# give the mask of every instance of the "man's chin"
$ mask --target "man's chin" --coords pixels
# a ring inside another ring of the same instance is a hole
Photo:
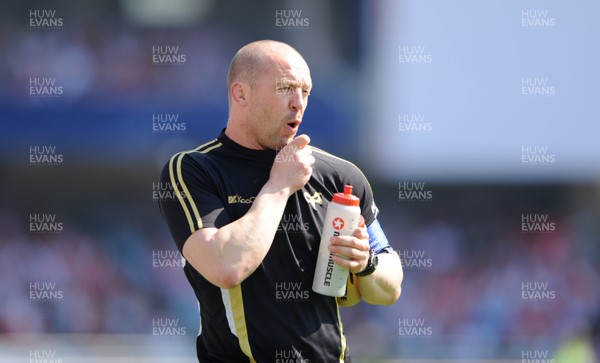
[[[287,145],[291,142],[293,141],[295,135],[291,137],[281,137],[276,145],[275,150],[279,150]]]

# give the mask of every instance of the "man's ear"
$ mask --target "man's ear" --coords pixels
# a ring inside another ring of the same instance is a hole
[[[230,92],[231,92],[231,97],[234,102],[244,107],[248,105],[249,99],[250,88],[248,83],[236,81],[232,84]]]

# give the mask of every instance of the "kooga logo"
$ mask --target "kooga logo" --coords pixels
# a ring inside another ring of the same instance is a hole
[[[245,204],[252,204],[254,201],[256,197],[254,196],[246,198],[236,194],[237,195],[229,196],[228,197],[228,204],[234,204],[238,203]]]

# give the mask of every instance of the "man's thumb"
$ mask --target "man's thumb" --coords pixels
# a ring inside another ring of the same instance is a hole
[[[301,149],[308,145],[310,142],[310,138],[308,135],[304,134],[297,136],[288,146],[292,145],[298,149]]]

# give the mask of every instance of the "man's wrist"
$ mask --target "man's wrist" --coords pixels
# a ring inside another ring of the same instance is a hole
[[[360,272],[354,274],[359,277],[363,277],[368,276],[375,272],[376,269],[378,264],[378,259],[377,255],[374,254],[372,250],[369,250],[369,256],[367,264],[365,268]]]
[[[261,191],[261,193],[279,196],[283,198],[286,200],[294,193],[290,191],[292,189],[288,186],[283,186],[277,185],[277,183],[270,179],[267,182],[263,187]]]

